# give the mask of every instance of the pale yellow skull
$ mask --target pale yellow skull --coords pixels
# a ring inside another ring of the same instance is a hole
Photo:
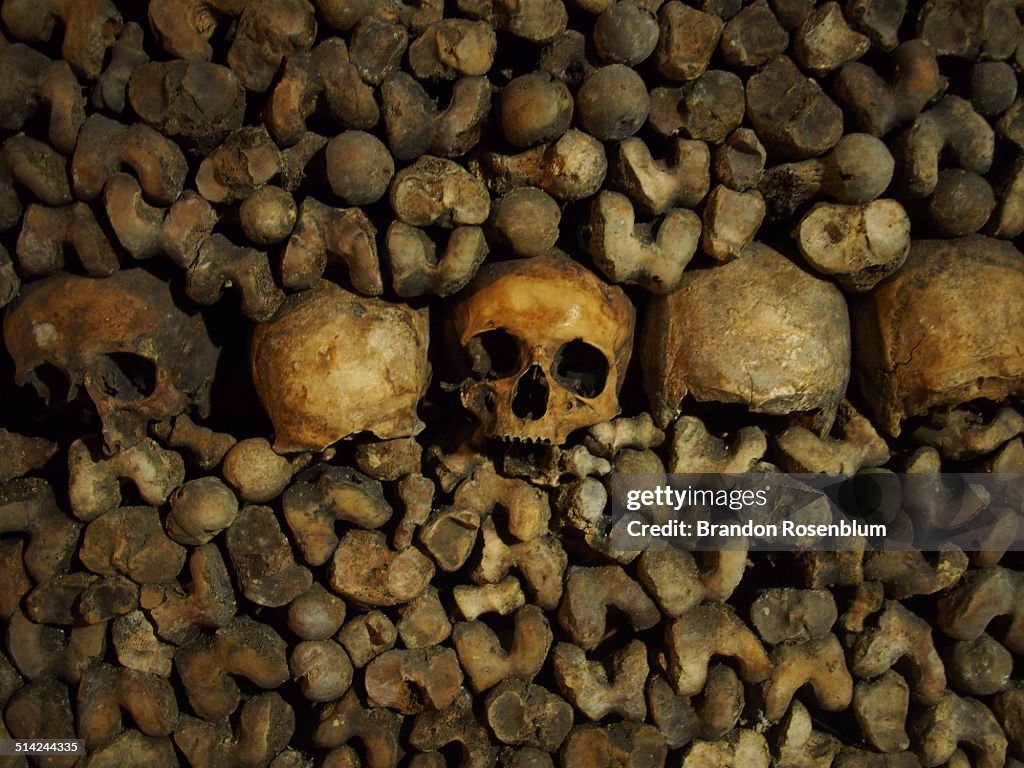
[[[487,436],[501,439],[561,444],[573,430],[609,420],[619,412],[618,395],[631,353],[635,314],[633,306],[620,288],[606,284],[584,267],[560,252],[490,265],[483,267],[453,309],[452,328],[472,370],[472,379],[462,387],[462,403],[478,418]]]
[[[998,400],[1024,392],[1024,255],[1009,242],[978,236],[957,239],[915,241],[904,267],[854,303],[852,310],[858,378],[863,392],[880,424],[893,436],[899,436],[904,418],[924,414],[935,406],[956,406],[974,399]]]
[[[737,260],[712,268],[687,271],[677,292],[653,299],[645,323],[642,357],[645,385],[656,421],[666,427],[680,412],[680,402],[688,395],[700,402],[741,403],[754,412],[771,414],[814,413],[817,428],[828,431],[847,387],[850,369],[850,328],[847,307],[841,292],[830,283],[812,276],[769,247],[754,243]]]
[[[415,435],[424,427],[417,415],[417,406],[429,383],[430,369],[428,358],[429,324],[427,309],[416,310],[404,305],[353,294],[326,280],[313,289],[288,297],[272,322],[260,325],[254,330],[250,363],[256,391],[276,430],[274,448],[279,452],[320,450],[353,433],[367,431],[383,439]]]

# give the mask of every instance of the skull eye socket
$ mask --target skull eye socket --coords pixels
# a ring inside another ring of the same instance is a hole
[[[553,378],[561,385],[583,398],[594,398],[601,394],[606,385],[610,367],[607,358],[600,350],[580,339],[576,339],[561,346],[555,356],[552,371]]]
[[[517,372],[521,366],[520,346],[515,336],[500,328],[478,334],[468,341],[466,349],[473,372],[478,377],[485,379],[496,379],[508,377]]]
[[[100,386],[107,395],[122,401],[138,401],[150,396],[156,388],[156,367],[153,361],[136,354],[119,352],[107,355],[100,359],[97,372]]]

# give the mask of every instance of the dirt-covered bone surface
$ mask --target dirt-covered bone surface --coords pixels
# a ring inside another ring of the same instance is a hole
[[[1002,0],[0,0],[0,739],[83,739],[87,753],[0,756],[0,768],[770,768],[1024,768],[1024,494],[966,551],[757,552],[741,539],[722,552],[621,551],[608,532],[617,475],[656,485],[669,473],[796,472],[861,475],[881,487],[905,472],[911,489],[943,490],[943,472],[1024,473],[1024,1]],[[906,492],[898,503],[942,527],[951,521]],[[978,493],[958,514],[969,517],[991,499]]]

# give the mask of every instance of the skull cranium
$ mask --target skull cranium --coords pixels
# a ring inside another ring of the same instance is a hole
[[[62,273],[28,284],[8,310],[4,320],[4,338],[15,364],[17,384],[32,384],[40,396],[50,401],[52,394],[39,369],[46,364],[56,368],[67,378],[69,401],[83,386],[101,418],[106,451],[114,453],[133,445],[145,436],[148,423],[181,414],[194,404],[205,417],[219,350],[212,342],[201,315],[186,313],[175,304],[168,284],[142,269],[120,271],[109,277],[94,278]]]
[[[562,444],[573,430],[612,419],[619,412],[618,395],[632,350],[635,310],[623,290],[604,283],[594,274],[562,253],[552,253],[531,258],[498,263],[482,268],[453,310],[452,329],[472,368],[472,380],[461,389],[462,403],[479,419],[488,438]]]
[[[858,378],[864,395],[882,426],[893,436],[899,436],[904,419],[924,414],[936,406],[957,406],[974,399],[997,401],[1024,391],[1024,257],[1010,242],[974,235],[956,240],[920,240],[913,244],[905,266],[852,304]]]
[[[320,450],[355,432],[368,431],[383,439],[416,435],[424,426],[417,416],[417,406],[429,384],[430,368],[428,359],[429,323],[427,310],[415,310],[405,305],[354,295],[333,283],[323,281],[315,288],[289,297],[271,322],[258,326],[253,334],[251,354],[252,375],[257,393],[275,428],[275,451]]]
[[[850,326],[845,299],[836,287],[807,273],[771,248],[755,242],[736,260],[713,268],[687,271],[677,292],[654,298],[645,321],[642,358],[646,388],[657,423],[667,426],[680,412],[680,402],[688,395],[701,402],[740,403],[753,412],[779,415],[812,412],[815,424],[823,433],[830,429],[848,382],[850,367]]]

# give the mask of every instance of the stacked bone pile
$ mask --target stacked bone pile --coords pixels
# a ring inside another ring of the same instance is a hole
[[[1021,767],[1024,753],[1024,564],[1011,547],[1024,533],[1009,514],[975,552],[881,553],[614,552],[606,537],[612,472],[909,472],[929,483],[945,469],[1024,473],[1024,257],[1012,243],[1024,230],[1024,99],[1016,99],[1024,41],[1014,0],[845,0],[695,0],[3,0],[0,63],[0,302],[6,351],[0,360],[0,709],[0,737],[84,739],[89,755],[29,757],[37,766],[249,768],[619,767],[786,768]]]

